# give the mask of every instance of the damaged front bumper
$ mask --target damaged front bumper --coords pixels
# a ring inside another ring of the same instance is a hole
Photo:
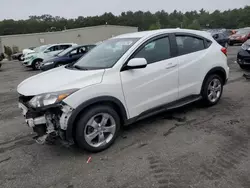
[[[37,143],[42,144],[47,143],[51,144],[53,143],[60,138],[60,140],[65,142],[65,141],[69,144],[73,144],[72,140],[68,141],[66,138],[66,133],[68,125],[68,122],[74,109],[64,103],[57,104],[35,109],[29,106],[28,102],[31,98],[32,97],[28,97],[21,96],[19,99],[18,107],[22,110],[22,113],[28,126],[32,128],[37,135],[37,136],[34,137],[37,142]]]

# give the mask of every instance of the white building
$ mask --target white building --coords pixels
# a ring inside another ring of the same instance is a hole
[[[28,34],[12,35],[0,36],[0,53],[4,51],[4,46],[8,46],[12,48],[14,46],[18,47],[19,51],[25,48],[34,47],[46,44],[60,43],[71,42],[79,44],[89,44],[99,42],[117,35],[133,32],[137,32],[139,28],[135,27],[124,26],[106,25],[101,25],[99,26],[87,27],[67,30],[55,32],[36,33]]]

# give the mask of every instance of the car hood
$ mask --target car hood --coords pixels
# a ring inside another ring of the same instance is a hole
[[[34,50],[26,49],[25,48],[22,52],[24,55],[29,53],[36,52]]]
[[[106,69],[94,70],[85,70],[87,71],[80,70],[76,70],[68,69],[64,67],[59,67],[39,74],[31,77],[25,80],[21,83],[18,85],[17,90],[19,94],[26,96],[32,96],[44,93],[47,93],[59,91],[70,89],[84,88],[85,87],[96,84],[101,83],[105,70]]]
[[[242,34],[235,34],[233,35],[230,36],[234,38],[237,37],[245,36]]]
[[[24,58],[28,58],[34,56],[35,56],[39,53],[33,52],[29,52],[31,53],[26,53],[24,56]]]

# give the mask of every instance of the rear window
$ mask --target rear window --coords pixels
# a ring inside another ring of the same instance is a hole
[[[183,35],[184,36],[176,36],[176,40],[178,49],[179,55],[183,55],[195,52],[202,50],[204,50],[206,48],[203,39],[191,36],[187,36]]]

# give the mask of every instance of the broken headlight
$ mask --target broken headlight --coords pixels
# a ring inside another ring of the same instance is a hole
[[[59,103],[60,102],[67,97],[78,90],[79,89],[69,89],[71,90],[58,91],[60,92],[47,93],[35,96],[29,101],[29,105],[34,108],[37,108],[46,106]]]

